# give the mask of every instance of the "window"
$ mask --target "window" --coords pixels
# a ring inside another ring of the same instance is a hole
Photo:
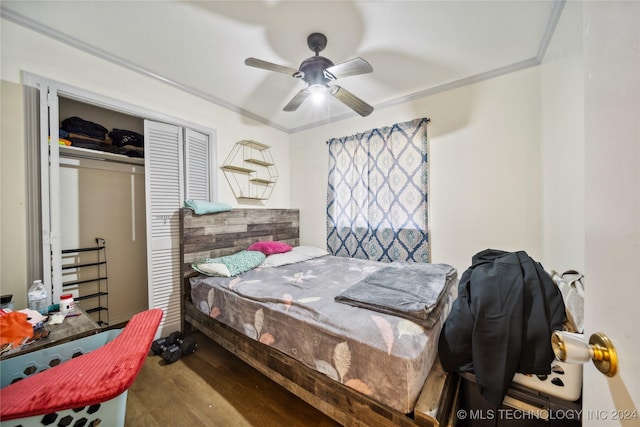
[[[421,262],[430,262],[428,235],[428,177],[427,126],[429,119],[423,118],[342,138],[328,140],[329,152],[328,200],[327,209],[327,247],[333,255],[384,261],[409,260]]]

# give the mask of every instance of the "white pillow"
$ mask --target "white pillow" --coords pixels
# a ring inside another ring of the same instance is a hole
[[[260,266],[265,268],[281,266],[305,261],[330,254],[325,250],[311,246],[296,246],[291,251],[284,253],[268,255]]]
[[[199,271],[202,273],[215,276],[230,277],[231,275],[228,268],[224,264],[220,263],[202,263],[197,266]]]

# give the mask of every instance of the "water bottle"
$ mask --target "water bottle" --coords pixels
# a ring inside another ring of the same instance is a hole
[[[29,289],[28,294],[28,302],[29,308],[38,312],[43,315],[47,315],[48,313],[47,292],[45,287],[41,280],[35,280],[32,285]]]

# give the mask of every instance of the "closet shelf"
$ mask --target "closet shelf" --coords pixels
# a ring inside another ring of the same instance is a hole
[[[102,161],[108,161],[129,164],[140,165],[144,166],[145,162],[144,158],[131,157],[121,154],[112,153],[78,147],[68,146],[60,146],[59,151],[61,156],[68,157],[84,158]]]

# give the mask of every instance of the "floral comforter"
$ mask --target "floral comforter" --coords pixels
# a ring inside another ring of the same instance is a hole
[[[412,411],[437,354],[438,335],[455,297],[457,277],[454,273],[448,277],[439,318],[430,329],[422,326],[408,319],[340,303],[333,300],[336,296],[373,273],[390,265],[380,262],[332,256],[323,256],[312,260],[271,268],[255,268],[236,277],[217,277],[199,276],[190,279],[192,301],[201,311],[241,332],[294,358],[314,369],[400,412],[407,413]]]

